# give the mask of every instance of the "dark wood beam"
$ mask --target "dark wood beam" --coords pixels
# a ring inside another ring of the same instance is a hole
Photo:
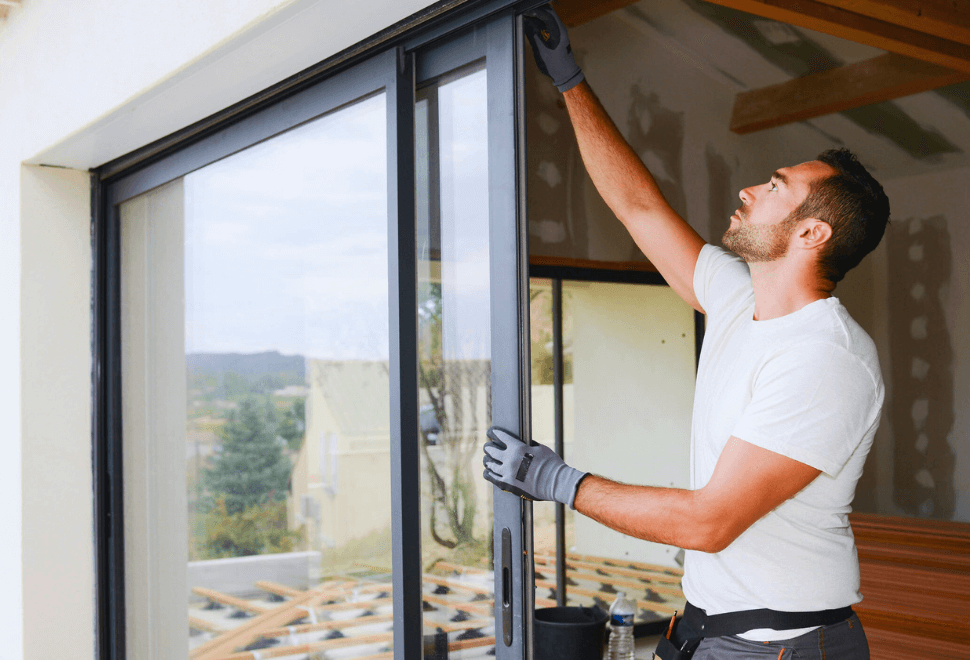
[[[943,0],[818,0],[827,5],[839,7],[848,11],[902,26],[911,28],[946,39],[970,45],[970,3],[965,1]]]
[[[970,45],[924,32],[913,26],[904,26],[845,10],[840,6],[832,6],[816,0],[707,0],[715,4],[730,7],[738,10],[861,43],[970,74]]]
[[[569,27],[574,27],[590,21],[601,16],[634,3],[637,0],[554,0],[553,5],[563,22]]]
[[[565,257],[538,255],[529,255],[529,265],[601,270],[636,272],[658,272],[656,267],[648,261],[604,261]]]
[[[730,127],[734,133],[744,134],[906,96],[969,80],[970,74],[892,53],[872,59],[792,80],[784,83],[740,93],[736,96]]]

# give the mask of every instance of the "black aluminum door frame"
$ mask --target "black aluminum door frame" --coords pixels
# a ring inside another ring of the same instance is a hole
[[[457,68],[467,56],[487,59],[488,114],[493,421],[526,437],[530,435],[527,236],[525,223],[523,85],[521,23],[512,10],[513,0],[494,0],[463,7],[441,20],[393,40],[393,48],[354,58],[326,71],[305,72],[216,116],[92,171],[92,244],[94,271],[92,290],[93,356],[93,452],[97,603],[97,656],[102,660],[125,660],[124,516],[121,427],[120,203],[365,96],[383,91],[386,95],[388,167],[388,237],[391,404],[391,462],[395,657],[420,660],[423,648],[421,600],[420,493],[418,430],[416,274],[414,195],[414,118],[415,60],[424,75],[438,67]],[[495,489],[496,555],[514,557],[506,583],[496,570],[496,653],[499,658],[532,659],[533,566],[531,504]],[[509,544],[501,548],[502,530],[508,530]],[[449,37],[469,24],[472,29],[456,38]],[[511,596],[503,608],[503,590]]]
[[[491,351],[492,423],[527,437],[531,437],[530,390],[527,224],[525,220],[524,75],[520,18],[510,8],[486,20],[480,21],[464,32],[417,51],[415,69],[417,86],[484,58],[487,85]],[[493,487],[494,553],[495,650],[498,660],[531,660],[533,652],[534,577],[532,503]]]

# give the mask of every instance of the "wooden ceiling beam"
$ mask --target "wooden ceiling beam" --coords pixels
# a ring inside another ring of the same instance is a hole
[[[835,6],[814,0],[706,0],[712,3],[846,39],[960,71],[970,74],[970,45],[920,31],[914,26],[907,27],[843,9],[841,1]]]
[[[848,11],[898,25],[911,28],[946,39],[970,45],[970,3],[950,0],[818,0],[827,5],[839,7]]]
[[[739,93],[735,99],[730,128],[734,133],[745,134],[931,90],[947,85],[970,80],[970,74],[892,53],[767,87]]]
[[[567,27],[575,27],[611,12],[632,4],[637,0],[554,0],[553,5],[560,17]]]

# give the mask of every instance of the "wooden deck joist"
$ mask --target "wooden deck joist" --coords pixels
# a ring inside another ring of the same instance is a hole
[[[301,608],[309,605],[320,595],[311,591],[290,600],[255,617],[190,651],[189,655],[192,660],[219,660],[239,647],[245,646],[259,638],[262,630],[285,626],[306,616],[306,610]]]
[[[242,611],[258,614],[265,612],[271,608],[248,601],[244,599],[219,592],[211,589],[200,587],[193,587],[192,592],[209,600],[223,605],[227,605]]]
[[[679,585],[682,578],[636,568],[632,569],[600,562],[586,561],[567,557],[567,571],[571,568],[576,569],[601,570],[612,575],[636,578],[669,585]],[[537,565],[555,566],[555,557],[536,555],[535,560]]]
[[[646,610],[667,613],[673,613],[679,609],[664,603],[659,603],[642,599],[636,599],[635,601],[638,607]],[[585,596],[591,598],[602,598],[605,594],[599,591],[570,586],[567,593],[571,594]],[[557,584],[553,581],[545,580],[536,580],[536,586],[551,589],[555,589]],[[538,597],[536,600],[538,605]]]
[[[477,594],[483,594],[492,595],[492,589],[457,581],[453,579],[427,574],[422,577],[424,582],[447,587],[450,589],[465,591]]]
[[[444,561],[437,561],[433,567],[451,571],[460,574],[468,573],[475,574],[487,574],[491,571],[474,567],[471,567]]]
[[[189,616],[189,624],[190,628],[204,632],[220,634],[226,631],[219,626],[203,619],[197,617]]]
[[[297,589],[273,582],[267,581],[259,581],[255,583],[256,587],[268,593],[283,597],[296,597],[303,594],[303,590]]]
[[[599,582],[605,584],[643,591],[649,589],[659,593],[679,596],[683,595],[682,589],[665,582],[660,584],[651,582],[647,583],[642,581],[649,578],[642,578],[635,580],[615,577],[611,574],[604,575],[592,569],[577,569],[570,566],[567,560],[567,576],[577,580],[583,580],[589,582]],[[557,563],[553,560],[542,565],[554,567]],[[603,571],[609,574],[612,567],[604,567]]]
[[[389,645],[393,642],[393,633],[380,633],[379,634],[342,638],[312,643],[263,649],[258,652],[258,658],[262,660],[300,654],[308,654],[349,647],[383,643]],[[459,650],[494,645],[494,635],[478,638],[453,642],[448,645],[449,650]],[[219,660],[256,660],[257,656],[253,651],[228,654]],[[374,656],[366,657],[392,657],[383,652]]]

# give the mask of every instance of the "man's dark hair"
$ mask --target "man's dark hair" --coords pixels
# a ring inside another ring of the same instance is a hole
[[[834,174],[814,182],[805,200],[790,216],[795,219],[814,218],[824,221],[832,227],[832,236],[822,248],[819,257],[819,274],[835,285],[870,252],[878,245],[884,234],[890,215],[889,201],[882,187],[847,148],[823,151],[816,159],[836,170]]]

